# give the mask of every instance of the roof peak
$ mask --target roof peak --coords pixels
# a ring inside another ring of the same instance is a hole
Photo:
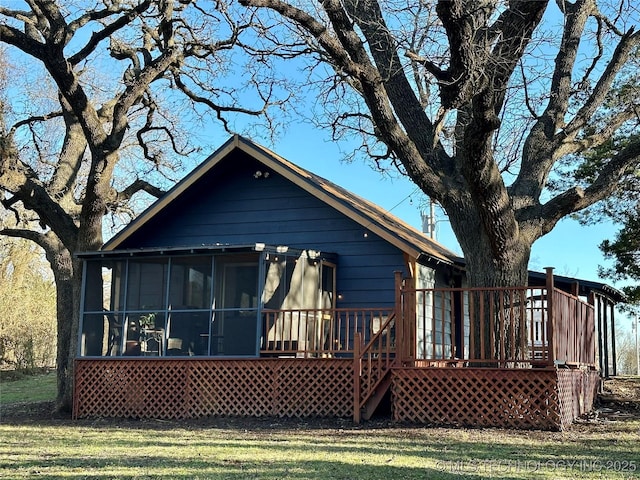
[[[159,212],[181,195],[191,186],[237,149],[242,151],[297,185],[387,241],[393,244],[415,259],[427,257],[436,261],[452,264],[456,263],[460,257],[439,243],[376,204],[288,160],[266,147],[238,134],[234,134],[199,165],[189,173],[162,197],[151,205],[127,226],[105,244],[102,250],[114,250],[138,229]]]

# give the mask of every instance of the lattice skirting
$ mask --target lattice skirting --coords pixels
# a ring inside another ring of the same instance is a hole
[[[75,365],[74,418],[91,417],[151,418],[172,419],[217,416],[347,417],[353,415],[353,361],[333,359],[252,359],[245,360],[217,359],[79,359]]]
[[[561,417],[562,427],[568,426],[578,417],[592,410],[597,394],[600,378],[598,372],[594,370],[566,369],[557,370],[558,380],[558,387],[561,410]]]
[[[566,374],[559,376],[556,370],[463,368],[405,368],[392,370],[392,404],[394,420],[440,425],[558,430],[575,418],[566,411],[574,394],[572,388],[577,384],[573,376],[564,381]],[[559,383],[565,386],[558,390]]]

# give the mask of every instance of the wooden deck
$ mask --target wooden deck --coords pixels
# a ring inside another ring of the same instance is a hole
[[[242,359],[206,357],[176,358],[78,358],[75,365],[74,417],[185,418],[211,416],[353,417],[356,422],[369,418],[385,396],[390,394],[392,416],[395,421],[444,425],[561,429],[592,408],[600,376],[597,372],[593,298],[590,303],[554,288],[552,283],[544,288],[416,290],[398,280],[397,305],[395,309],[263,311],[263,338],[259,357]]]
[[[74,418],[108,417],[177,419],[215,416],[264,417],[355,417],[366,408],[366,400],[358,386],[353,359],[252,359],[248,360],[210,359],[137,358],[133,359],[80,359],[76,361],[76,382],[74,400]],[[597,371],[578,369],[513,369],[430,367],[395,367],[390,374],[392,415],[394,421],[446,426],[487,427],[559,430],[569,425],[578,416],[591,410],[600,380]]]

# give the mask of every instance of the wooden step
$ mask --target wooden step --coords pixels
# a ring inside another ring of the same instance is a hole
[[[376,387],[374,392],[362,407],[362,418],[365,420],[369,420],[372,416],[387,392],[390,388],[392,379],[390,370]]]

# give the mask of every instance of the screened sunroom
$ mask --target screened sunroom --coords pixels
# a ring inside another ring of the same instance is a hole
[[[82,255],[85,267],[79,345],[79,355],[83,357],[146,356],[259,356],[261,351],[289,346],[288,350],[308,350],[316,344],[326,344],[331,334],[320,319],[305,317],[303,322],[281,313],[295,311],[320,312],[334,308],[335,295],[335,258],[309,250],[295,250],[287,247],[256,244],[246,246],[218,246],[194,249],[145,249],[89,253]],[[280,312],[275,323],[266,312]]]

